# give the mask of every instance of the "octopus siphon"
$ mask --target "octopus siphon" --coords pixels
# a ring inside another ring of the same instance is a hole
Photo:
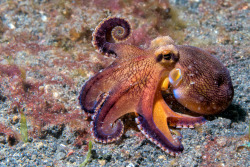
[[[172,39],[168,36],[158,37],[150,42],[150,46],[145,49],[123,42],[130,37],[131,31],[131,26],[125,19],[116,17],[108,17],[97,26],[93,34],[92,44],[98,51],[104,55],[115,57],[113,63],[96,74],[85,83],[80,93],[79,99],[81,107],[85,112],[91,115],[91,127],[92,134],[96,141],[103,143],[110,143],[120,139],[124,131],[124,125],[121,119],[124,115],[134,112],[136,116],[135,120],[139,129],[150,141],[154,143],[167,153],[174,156],[180,154],[184,148],[182,144],[180,135],[174,135],[170,127],[179,128],[192,128],[205,122],[204,115],[216,114],[225,110],[233,100],[234,92],[229,72],[225,66],[216,58],[208,52],[196,47],[185,45],[176,45]],[[197,117],[191,116],[186,114],[174,112],[166,102],[163,97],[163,92],[168,91],[170,87],[174,97],[178,103],[192,112],[200,114]]]

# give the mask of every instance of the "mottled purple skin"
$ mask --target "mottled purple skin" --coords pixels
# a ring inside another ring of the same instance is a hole
[[[138,115],[136,120],[138,127],[147,138],[156,144],[163,150],[171,155],[175,155],[183,151],[183,147],[180,141],[180,137],[174,137],[170,131],[168,126],[183,127],[188,127],[192,128],[197,124],[205,123],[204,117],[193,117],[176,113],[170,109],[162,97],[161,91],[161,86],[165,78],[169,77],[170,71],[177,68],[181,70],[182,79],[179,85],[172,85],[174,96],[181,104],[192,111],[205,115],[217,113],[223,111],[231,103],[233,96],[233,89],[230,76],[228,70],[214,57],[205,51],[195,47],[178,45],[174,45],[171,38],[159,38],[153,41],[154,45],[149,48],[144,50],[132,45],[121,43],[122,40],[127,39],[131,31],[129,23],[125,20],[120,18],[111,17],[106,19],[98,25],[93,35],[93,45],[98,49],[100,53],[108,55],[114,55],[116,58],[110,66],[99,72],[86,82],[81,91],[79,98],[80,103],[83,110],[92,115],[92,130],[95,140],[104,143],[109,143],[118,140],[123,133],[123,122],[119,119],[126,114],[133,112]]]

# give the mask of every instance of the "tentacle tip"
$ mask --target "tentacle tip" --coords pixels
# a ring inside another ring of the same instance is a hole
[[[201,123],[206,123],[206,120],[203,116],[201,121],[203,122]]]
[[[200,121],[195,123],[194,126],[195,127],[199,126],[206,123],[206,119],[203,117],[199,117],[202,119]]]
[[[118,129],[117,129],[113,132],[109,132],[105,133],[100,126],[102,126],[103,125],[99,125],[95,124],[99,121],[95,120],[98,118],[98,113],[97,113],[93,116],[95,116],[93,121],[91,121],[91,133],[93,137],[95,140],[96,141],[100,143],[106,144],[108,143],[112,143],[120,139],[122,136],[124,132],[124,125],[120,120],[119,123],[120,123]],[[99,128],[96,127],[99,126]]]
[[[171,152],[170,155],[175,157],[179,156],[182,152]]]
[[[93,39],[92,40],[92,45],[101,53],[105,55],[106,53],[109,55],[114,53],[114,51],[112,47],[115,46],[114,43],[127,40],[129,37],[131,33],[131,27],[129,23],[129,22],[122,18],[116,17],[108,17],[99,23],[99,24],[95,29],[95,30],[92,35]]]
[[[101,139],[94,135],[94,134],[92,131],[92,136],[94,136],[94,140],[99,143],[106,144],[112,143],[119,140],[120,138],[121,140],[121,136],[119,136],[115,138],[105,139]]]
[[[175,157],[180,155],[181,154],[183,150],[177,151],[170,150],[166,148],[160,148],[167,154]]]

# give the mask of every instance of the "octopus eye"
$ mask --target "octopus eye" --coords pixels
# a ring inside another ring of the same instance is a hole
[[[156,61],[159,62],[171,62],[169,63],[173,62],[177,62],[179,58],[179,54],[177,48],[173,45],[166,45],[168,46],[164,46],[157,49],[154,54],[155,54],[156,58]]]
[[[164,54],[163,57],[163,59],[168,60],[170,60],[173,55],[173,53],[167,53],[169,54]]]

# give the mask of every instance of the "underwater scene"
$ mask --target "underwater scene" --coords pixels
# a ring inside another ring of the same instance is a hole
[[[249,0],[80,0],[0,0],[0,166],[55,167],[103,167],[117,166],[128,167],[197,167],[250,166],[250,132],[249,128],[250,110],[250,84],[249,80],[250,70]]]

